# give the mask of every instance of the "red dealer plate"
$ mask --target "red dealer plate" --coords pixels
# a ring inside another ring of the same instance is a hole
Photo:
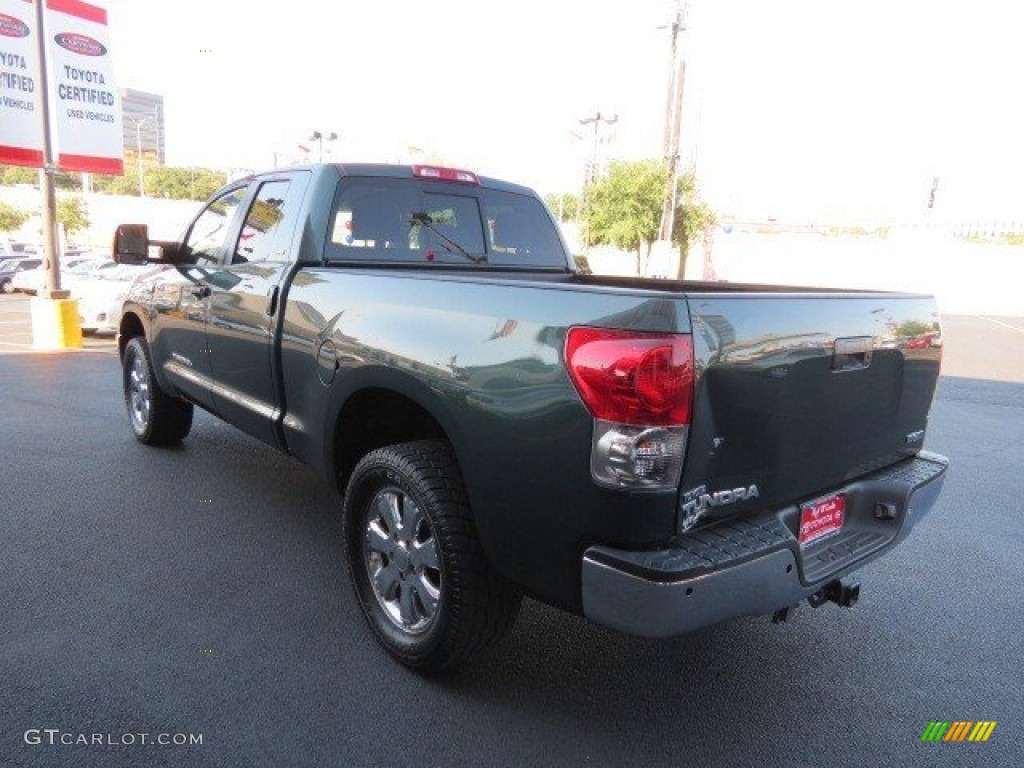
[[[841,529],[844,520],[845,498],[844,494],[837,494],[802,505],[800,526],[798,539],[801,545],[805,545]]]

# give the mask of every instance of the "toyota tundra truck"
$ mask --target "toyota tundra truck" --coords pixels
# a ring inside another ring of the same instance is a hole
[[[900,293],[600,277],[577,268],[549,211],[531,189],[445,167],[332,164],[276,170],[235,181],[217,193],[176,241],[152,241],[144,224],[118,226],[113,247],[119,262],[163,264],[156,274],[133,285],[125,301],[118,339],[128,417],[137,440],[154,447],[183,440],[197,406],[315,469],[339,494],[340,531],[356,599],[381,645],[406,666],[432,671],[461,663],[508,632],[524,594],[633,636],[671,637],[741,616],[770,615],[781,621],[799,603],[853,605],[860,588],[852,572],[893,549],[934,506],[947,469],[947,459],[922,449],[940,365],[939,318],[933,297]]]

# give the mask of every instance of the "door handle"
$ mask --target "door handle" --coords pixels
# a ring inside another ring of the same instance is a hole
[[[873,345],[873,337],[850,337],[848,338],[837,338],[834,343],[832,366],[832,371],[848,371],[862,369],[870,367]]]
[[[279,293],[279,287],[275,284],[268,293],[268,301],[266,311],[267,316],[273,316],[276,312]]]
[[[205,284],[200,284],[199,286],[195,287],[190,291],[193,296],[200,299],[208,297],[211,295],[211,287]]]

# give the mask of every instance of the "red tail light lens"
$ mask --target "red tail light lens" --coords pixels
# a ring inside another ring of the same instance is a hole
[[[582,327],[569,329],[566,342],[566,362],[569,374],[587,407],[596,418],[618,423],[651,426],[685,425],[690,423],[693,392],[694,371],[692,337],[684,334],[660,334]]]

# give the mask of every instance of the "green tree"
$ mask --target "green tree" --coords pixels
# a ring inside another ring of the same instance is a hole
[[[205,200],[227,182],[225,173],[204,168],[156,167],[145,171],[145,182],[147,195],[160,198],[190,200]]]
[[[30,184],[34,185],[38,183],[38,169],[20,166],[0,165],[0,185]]]
[[[154,156],[143,154],[143,179],[146,196],[166,199],[205,200],[226,183],[226,174],[206,168],[160,166]],[[97,176],[92,186],[96,192],[116,195],[139,196],[138,166],[133,152],[125,156],[124,174],[117,176]]]
[[[20,166],[0,165],[0,185],[30,184],[34,186],[38,186],[38,169]],[[58,189],[81,190],[81,182],[80,175],[68,172],[58,172],[53,175],[54,184]]]
[[[588,185],[585,190],[583,216],[586,226],[585,241],[595,244],[610,244],[629,251],[636,251],[639,258],[657,237],[668,173],[662,164],[655,159],[637,162],[613,161],[605,175]]]
[[[89,227],[89,219],[82,199],[78,195],[60,198],[57,203],[57,221],[63,225],[68,235],[84,230]]]
[[[695,172],[690,170],[677,178],[677,204],[673,232],[673,242],[680,250],[680,257],[677,275],[677,279],[684,279],[686,261],[692,244],[703,238],[716,223],[717,218],[709,205],[700,198],[697,188]]]
[[[571,221],[576,218],[578,206],[578,196],[572,193],[549,193],[543,197],[545,203],[554,216],[564,222]]]
[[[0,202],[0,232],[11,232],[20,228],[23,223],[30,217],[30,213],[1,201]]]
[[[665,194],[669,184],[668,171],[660,161],[654,159],[636,162],[613,161],[605,175],[588,186],[585,191],[583,213],[587,242],[597,244],[609,244],[638,253],[638,265],[659,233]],[[694,173],[690,171],[678,177],[673,242],[680,250],[681,255],[678,276],[682,277],[689,248],[716,221],[713,212],[699,197]]]

